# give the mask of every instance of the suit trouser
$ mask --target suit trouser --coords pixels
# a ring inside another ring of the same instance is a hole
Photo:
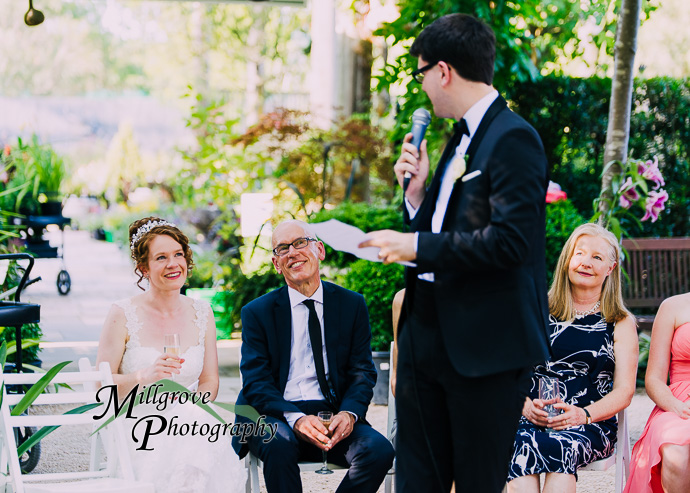
[[[392,446],[386,438],[366,423],[357,422],[351,434],[337,444],[332,450],[328,451],[328,462],[350,468],[338,488],[337,492],[375,493],[392,465],[394,453]],[[265,421],[278,424],[278,430],[274,439],[264,445],[262,437],[252,437],[248,439],[249,450],[264,463],[263,471],[268,493],[289,492],[302,492],[302,487],[298,464],[299,461],[322,462],[322,451],[315,446],[296,438],[294,432],[284,421],[268,416]],[[294,402],[304,414],[315,415],[320,411],[331,409],[325,402],[317,401]]]
[[[421,308],[416,297],[416,308],[406,322],[400,335],[396,400],[398,427],[396,447],[396,488],[399,493],[449,492],[454,480],[457,493],[465,492],[478,493],[484,492],[499,493],[505,485],[512,448],[532,369],[521,369],[479,377],[463,377],[453,367],[444,344],[439,324],[428,305]],[[462,321],[458,320],[458,330],[481,330],[481,327],[463,328]]]

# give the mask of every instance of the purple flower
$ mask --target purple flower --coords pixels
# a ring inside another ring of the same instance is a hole
[[[620,206],[626,209],[630,208],[632,204],[640,199],[640,196],[635,186],[633,185],[631,177],[628,177],[621,187],[621,195],[619,201]]]
[[[648,160],[645,164],[644,169],[641,174],[645,179],[652,181],[656,184],[654,188],[657,191],[660,187],[665,185],[665,182],[659,168],[658,158],[655,155],[654,161]],[[640,167],[638,167],[639,172]]]
[[[659,213],[664,210],[666,201],[668,200],[668,194],[664,189],[658,191],[654,190],[649,193],[645,203],[645,215],[642,219],[643,222],[651,218],[652,222],[655,222],[658,218]]]

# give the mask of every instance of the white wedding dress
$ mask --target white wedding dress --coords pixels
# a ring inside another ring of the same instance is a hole
[[[164,433],[150,436],[146,447],[154,450],[136,450],[142,443],[134,444],[130,431],[137,420],[125,419],[129,445],[135,476],[139,480],[154,483],[157,493],[244,493],[247,473],[245,468],[231,446],[231,435],[219,433],[217,441],[209,442],[209,435],[204,436],[187,434],[183,436]],[[129,298],[115,303],[124,310],[129,338],[126,344],[119,371],[123,375],[149,367],[161,353],[157,348],[141,346],[138,333],[143,324],[139,321],[135,306]],[[194,323],[199,332],[198,344],[190,347],[180,355],[184,360],[180,374],[175,375],[175,381],[190,389],[197,381],[203,369],[205,335],[210,309],[208,303],[195,299],[193,304],[196,315]],[[174,415],[176,425],[196,422],[198,427],[205,423],[212,427],[220,422],[192,402],[170,406],[163,412],[155,411],[150,405],[142,404],[133,409],[138,418],[155,413],[166,417],[169,423]],[[145,427],[143,423],[137,427],[137,436],[141,438]],[[159,425],[156,421],[152,428],[154,432]]]

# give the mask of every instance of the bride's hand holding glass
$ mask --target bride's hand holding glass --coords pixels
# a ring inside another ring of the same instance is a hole
[[[184,360],[176,356],[164,353],[158,356],[152,365],[143,370],[140,381],[140,383],[147,385],[163,379],[173,379],[175,375],[180,373],[181,367]]]

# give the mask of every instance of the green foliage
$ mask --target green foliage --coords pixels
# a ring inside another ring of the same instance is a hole
[[[3,50],[3,62],[0,66],[0,94],[14,98],[28,94],[60,96],[80,94],[107,93],[150,94],[157,98],[171,100],[183,93],[187,84],[203,84],[212,94],[227,93],[234,95],[231,114],[237,114],[246,102],[238,89],[246,84],[246,62],[251,61],[260,64],[262,98],[266,99],[286,86],[300,86],[309,65],[304,50],[308,43],[309,9],[267,8],[225,3],[163,2],[156,3],[138,2],[119,3],[114,9],[103,2],[66,2],[58,0],[45,0],[40,7],[50,22],[51,29],[31,30],[21,21],[28,7],[16,1],[4,2],[4,14],[0,19],[0,32],[3,46],[13,46],[12,50]],[[258,36],[248,41],[253,30]]]
[[[20,212],[27,214],[36,214],[40,212],[39,201],[46,199],[39,196],[43,193],[49,201],[58,199],[62,184],[66,174],[66,166],[62,157],[53,150],[51,146],[40,143],[37,136],[33,135],[29,143],[23,142],[21,138],[17,138],[17,145],[9,149],[9,154],[4,158],[7,177],[6,193],[0,199],[0,207],[3,211]]]
[[[297,194],[305,211],[315,205],[334,204],[349,200],[357,201],[392,200],[395,178],[392,168],[391,147],[386,133],[377,125],[373,125],[368,115],[357,114],[340,119],[328,130],[312,127],[310,114],[291,110],[277,110],[261,116],[260,121],[231,143],[241,147],[244,168],[252,170],[250,175],[260,179],[272,175],[281,191],[289,189]]]
[[[233,327],[237,329],[241,329],[241,309],[247,304],[253,300],[267,293],[284,285],[284,280],[283,276],[277,273],[272,265],[267,265],[250,274],[245,275],[236,264],[227,280],[226,293],[223,299],[226,307],[225,311],[225,315],[230,317],[230,321],[226,325]]]
[[[365,203],[355,203],[345,202],[332,210],[323,209],[309,218],[311,223],[323,222],[331,219],[335,219],[358,228],[365,232],[383,229],[390,229],[401,231],[403,226],[402,213],[399,207],[391,206],[375,206]],[[339,268],[344,268],[357,259],[354,255],[334,250],[326,244],[326,257],[323,264]]]
[[[403,54],[394,60],[388,60],[382,72],[376,76],[376,90],[392,93],[403,93],[404,97],[397,99],[396,124],[391,137],[399,143],[408,130],[412,113],[420,106],[430,107],[428,98],[409,75],[417,68],[417,60],[409,56],[409,46],[422,29],[438,18],[450,13],[465,13],[474,15],[487,23],[495,32],[497,50],[494,85],[503,91],[518,82],[523,84],[537,80],[540,72],[560,71],[560,63],[578,58],[584,53],[584,44],[590,41],[612,55],[616,21],[612,3],[599,1],[557,0],[546,2],[535,0],[516,2],[496,2],[489,0],[408,0],[400,4],[400,17],[375,33],[386,37],[387,42],[401,48]],[[450,129],[450,123],[434,118],[427,134],[432,162],[436,162]],[[575,35],[584,24],[593,22],[600,28],[596,34],[580,37]],[[646,18],[657,2],[644,1],[642,19]],[[605,70],[604,63],[597,63]]]
[[[546,266],[548,285],[550,285],[561,251],[567,239],[576,227],[586,222],[585,218],[580,214],[570,200],[560,200],[546,205]]]
[[[223,99],[207,101],[201,94],[193,94],[192,87],[186,96],[195,100],[186,124],[195,132],[196,144],[191,150],[180,150],[185,163],[175,182],[174,197],[178,204],[191,208],[212,203],[222,209],[231,207],[242,191],[251,191],[255,184],[237,151],[230,145],[238,136],[233,130],[239,120],[226,117],[226,103]],[[262,168],[256,168],[256,175],[264,175]],[[245,185],[246,189],[241,184]]]
[[[395,294],[404,287],[404,266],[397,264],[386,265],[365,260],[356,260],[350,267],[343,280],[343,287],[362,294],[366,300],[372,333],[372,351],[388,351],[393,340],[392,321],[392,304]]]
[[[593,201],[601,191],[601,175],[608,117],[608,103],[611,87],[611,80],[595,78],[583,79],[549,76],[536,81],[516,82],[510,90],[510,98],[513,109],[534,126],[542,139],[551,168],[551,179],[559,183],[579,212],[588,218],[593,214]],[[657,155],[666,183],[665,188],[669,195],[669,201],[658,221],[642,223],[642,229],[631,223],[629,233],[635,236],[690,236],[690,183],[687,179],[690,173],[690,79],[653,78],[645,80],[637,79],[635,83],[629,147],[629,155],[639,159]]]

